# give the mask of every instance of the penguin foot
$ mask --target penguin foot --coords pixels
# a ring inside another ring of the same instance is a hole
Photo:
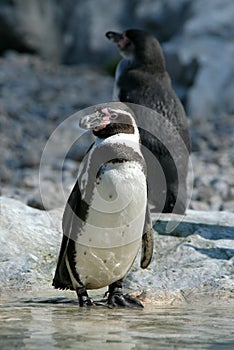
[[[142,308],[144,307],[142,303],[138,300],[135,298],[134,298],[127,294],[123,294],[122,290],[122,286],[121,283],[117,282],[116,282],[109,286],[109,293],[107,301],[107,305],[110,307],[118,307],[133,308],[137,307],[138,308]]]
[[[81,287],[83,288],[77,288],[76,291],[78,299],[79,305],[81,307],[93,306],[94,305],[94,301],[90,298],[85,288]]]
[[[138,300],[134,298],[127,294],[123,294],[122,290],[122,286],[121,283],[117,282],[109,286],[109,289],[107,293],[108,295],[107,299],[103,299],[98,301],[95,301],[91,298],[89,296],[86,289],[82,287],[83,288],[77,288],[76,292],[77,294],[79,305],[81,307],[99,306],[111,308],[115,307],[136,308],[134,307],[140,308],[138,307],[143,308],[144,307],[142,303]]]
[[[86,289],[82,287],[83,288],[77,288],[76,292],[77,294],[79,305],[80,307],[84,307],[99,306],[106,307],[110,308],[109,307],[107,303],[106,300],[96,301],[95,301],[91,298],[89,296]]]
[[[144,307],[142,303],[138,300],[137,299],[130,296],[131,295],[115,292],[110,295],[109,294],[108,300],[107,302],[109,307],[118,307],[133,308],[137,307],[138,308],[142,308]]]

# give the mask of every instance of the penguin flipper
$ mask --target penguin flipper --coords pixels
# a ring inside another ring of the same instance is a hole
[[[77,220],[76,214],[80,205],[81,197],[78,181],[77,181],[70,195],[65,207],[62,223],[63,235],[59,256],[57,265],[52,285],[58,289],[69,289],[74,290],[70,274],[67,267],[66,260],[67,253],[71,248],[73,242],[74,242],[72,238],[74,234],[73,230],[74,224]]]
[[[69,289],[74,290],[69,272],[68,271],[67,266],[65,261],[67,248],[69,238],[65,236],[64,235],[62,240],[59,257],[55,273],[52,284],[56,289]]]
[[[127,93],[121,88],[122,84],[119,85],[119,81],[122,76],[126,74],[128,74],[128,69],[131,64],[127,59],[123,59],[118,63],[115,74],[115,78],[113,92],[113,101],[119,101],[128,102],[127,97]]]
[[[144,229],[142,237],[142,241],[141,260],[141,268],[145,269],[146,268],[148,267],[151,261],[153,255],[154,241],[154,231],[152,227],[150,215],[150,210],[149,212],[148,204],[147,206]]]

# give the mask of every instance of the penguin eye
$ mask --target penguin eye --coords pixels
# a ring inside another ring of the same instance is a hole
[[[111,113],[111,119],[115,119],[119,116],[118,115],[117,113]]]

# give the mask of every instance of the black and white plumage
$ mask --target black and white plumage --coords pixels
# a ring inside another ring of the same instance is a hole
[[[134,29],[130,29],[123,33],[109,32],[106,33],[107,38],[117,44],[123,58],[118,65],[116,71],[114,93],[113,99],[116,100],[144,106],[156,112],[153,114],[146,110],[144,115],[142,112],[138,113],[136,106],[131,106],[135,113],[143,146],[147,147],[153,154],[156,158],[159,164],[158,170],[152,168],[152,162],[143,151],[147,163],[149,187],[149,196],[151,201],[155,206],[157,211],[178,213],[183,214],[186,208],[187,195],[186,182],[188,167],[188,161],[190,149],[190,140],[188,126],[186,116],[182,105],[175,93],[171,85],[171,81],[167,71],[164,57],[159,43],[157,39],[146,31]],[[156,177],[160,173],[159,167],[164,174],[165,181]]]
[[[54,288],[76,290],[80,306],[96,304],[88,295],[87,289],[96,289],[109,286],[108,298],[106,302],[109,307],[117,305],[129,307],[142,305],[139,301],[122,292],[122,281],[130,269],[139,250],[140,242],[142,242],[142,250],[141,267],[146,268],[151,260],[153,248],[153,239],[150,219],[147,204],[146,167],[140,148],[138,130],[131,110],[125,105],[119,102],[102,105],[92,114],[84,117],[80,120],[80,127],[92,130],[96,138],[95,143],[91,146],[80,165],[78,178],[66,205],[63,217],[63,238],[57,266],[53,282]]]

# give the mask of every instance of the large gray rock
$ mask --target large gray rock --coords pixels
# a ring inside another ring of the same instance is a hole
[[[175,300],[184,300],[189,302],[199,299],[210,297],[217,298],[222,297],[227,298],[232,296],[234,285],[233,271],[234,257],[234,215],[227,212],[220,215],[216,212],[204,212],[188,211],[184,218],[166,214],[160,216],[154,224],[155,234],[155,245],[153,261],[149,268],[145,271],[139,269],[134,264],[134,271],[130,273],[130,278],[127,282],[129,287],[146,291],[155,301],[159,301],[163,298],[168,298],[173,301],[173,294]]]
[[[33,209],[15,200],[2,197],[0,199],[0,214],[1,218],[0,229],[0,243],[1,247],[0,258],[0,291],[6,288],[13,288],[17,289],[26,288],[39,287],[49,283],[52,277],[52,271],[55,265],[55,256],[59,248],[59,241],[61,237],[59,233],[59,227],[60,221],[57,217],[53,221],[50,215],[43,211]]]
[[[154,31],[158,39],[162,42],[170,40],[173,37],[179,32],[180,32],[188,16],[191,0],[177,0],[179,1],[169,0],[166,1],[162,0],[148,0],[146,1],[137,1],[135,4],[134,14],[138,25],[143,28],[145,27]]]
[[[103,36],[111,27],[119,29],[121,20],[125,11],[125,7],[128,7],[125,0],[117,2],[114,7],[108,0],[100,0],[98,3],[92,0],[86,1],[74,0],[62,1],[50,0],[46,1],[34,0],[15,0],[11,1],[5,0],[0,6],[0,28],[1,38],[0,51],[13,49],[25,52],[37,52],[43,57],[54,62],[76,63],[85,62],[100,62],[102,57],[106,63],[107,60],[103,54],[108,48],[108,43]],[[108,15],[104,14],[108,11]]]
[[[133,267],[132,271],[126,281],[126,285],[132,290],[142,291],[152,300],[160,301],[166,298],[185,299],[190,301],[210,295],[217,297],[229,298],[234,285],[233,274],[234,252],[234,215],[229,213],[201,212],[189,211],[185,217],[164,215],[159,218],[152,218],[159,220],[155,224],[155,250],[153,260],[148,270],[140,270],[138,258]],[[1,197],[0,202],[1,215],[0,234],[0,243],[2,248],[0,254],[0,283],[2,290],[9,288],[13,289],[29,288],[35,290],[50,286],[56,264],[61,238],[61,221],[62,209],[49,212],[42,211],[30,208],[22,203],[12,199]]]
[[[234,85],[233,81],[234,69],[232,57],[234,56],[234,47],[232,38],[234,34],[234,24],[232,15],[234,11],[234,3],[229,0],[205,0],[191,1],[190,8],[190,14],[181,30],[180,34],[163,46],[168,56],[172,55],[172,59],[176,54],[179,65],[183,67],[190,64],[194,61],[197,62],[197,71],[192,85],[187,94],[187,110],[189,115],[202,117],[206,118],[212,116],[230,114],[234,112],[234,103],[232,98],[234,91]]]

